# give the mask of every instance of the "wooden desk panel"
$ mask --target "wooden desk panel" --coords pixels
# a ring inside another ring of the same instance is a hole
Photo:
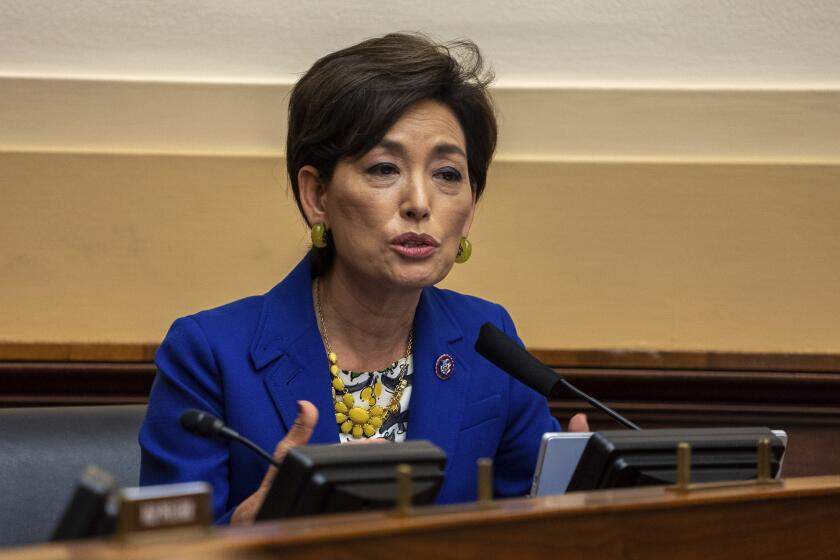
[[[164,534],[123,542],[112,541],[24,548],[0,553],[0,560],[75,559],[110,560],[283,558],[288,559],[443,560],[453,558],[529,558],[641,559],[733,559],[754,558],[786,560],[836,558],[840,553],[836,537],[840,524],[840,476],[785,480],[785,485],[708,491],[684,495],[668,492],[660,487],[570,494],[566,496],[499,501],[498,508],[483,510],[452,507],[424,509],[420,514],[400,519],[387,513],[346,514],[258,524],[247,528],[216,528],[205,532]]]

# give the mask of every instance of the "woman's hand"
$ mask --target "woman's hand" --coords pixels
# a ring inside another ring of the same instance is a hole
[[[293,426],[286,435],[277,445],[272,456],[279,463],[283,461],[286,455],[292,448],[304,445],[308,443],[318,419],[318,410],[310,401],[298,401],[298,414]],[[277,467],[270,466],[258,489],[236,508],[231,518],[231,525],[244,525],[253,523],[277,474]]]
[[[584,413],[578,413],[573,416],[570,420],[568,424],[568,432],[589,432],[590,430],[587,417]]]

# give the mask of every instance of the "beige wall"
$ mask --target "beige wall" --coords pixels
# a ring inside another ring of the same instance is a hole
[[[790,352],[839,352],[840,341],[840,90],[612,90],[505,88],[495,91],[502,122],[500,147],[472,236],[476,249],[472,261],[455,269],[444,285],[503,303],[511,311],[527,343],[534,347],[679,349]],[[0,78],[0,341],[158,342],[175,317],[271,288],[306,251],[306,233],[288,196],[281,153],[287,85]]]
[[[486,198],[481,204],[473,236],[476,251],[470,263],[457,267],[444,285],[503,303],[511,312],[528,344],[535,347],[689,349],[800,352],[840,352],[840,225],[840,165],[830,164],[685,162],[531,161],[503,156],[493,165]],[[266,156],[146,155],[0,151],[0,341],[150,342],[159,340],[174,317],[269,289],[305,253],[306,233],[286,192],[282,160]]]
[[[476,265],[452,278],[453,287],[468,289],[480,285],[480,293],[504,303],[518,320],[526,342],[534,347],[630,348],[792,352],[840,352],[840,166],[733,164],[590,163],[503,163],[496,165],[476,233]],[[479,258],[481,248],[492,254]]]

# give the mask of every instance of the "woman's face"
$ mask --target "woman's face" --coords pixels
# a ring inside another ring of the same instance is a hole
[[[337,163],[332,180],[320,192],[323,220],[331,231],[336,250],[335,271],[349,272],[370,281],[412,288],[430,286],[442,280],[453,266],[461,236],[467,236],[474,212],[475,203],[468,173],[465,137],[457,118],[447,106],[437,101],[425,100],[410,107],[385,135],[380,143],[358,159],[344,158]]]

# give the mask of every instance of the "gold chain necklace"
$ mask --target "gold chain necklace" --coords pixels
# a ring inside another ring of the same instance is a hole
[[[400,366],[399,378],[390,401],[384,408],[378,404],[383,388],[381,380],[376,382],[373,387],[365,387],[361,393],[361,399],[366,407],[356,405],[354,397],[345,386],[343,381],[339,376],[341,370],[338,364],[338,357],[332,350],[325,324],[321,302],[320,278],[315,278],[315,303],[320,331],[327,353],[330,369],[336,421],[339,425],[342,433],[349,433],[355,438],[371,438],[389,416],[398,410],[401,397],[407,385],[406,375],[408,367],[407,360],[412,353],[413,343],[413,326],[409,333],[404,358],[407,362]]]

